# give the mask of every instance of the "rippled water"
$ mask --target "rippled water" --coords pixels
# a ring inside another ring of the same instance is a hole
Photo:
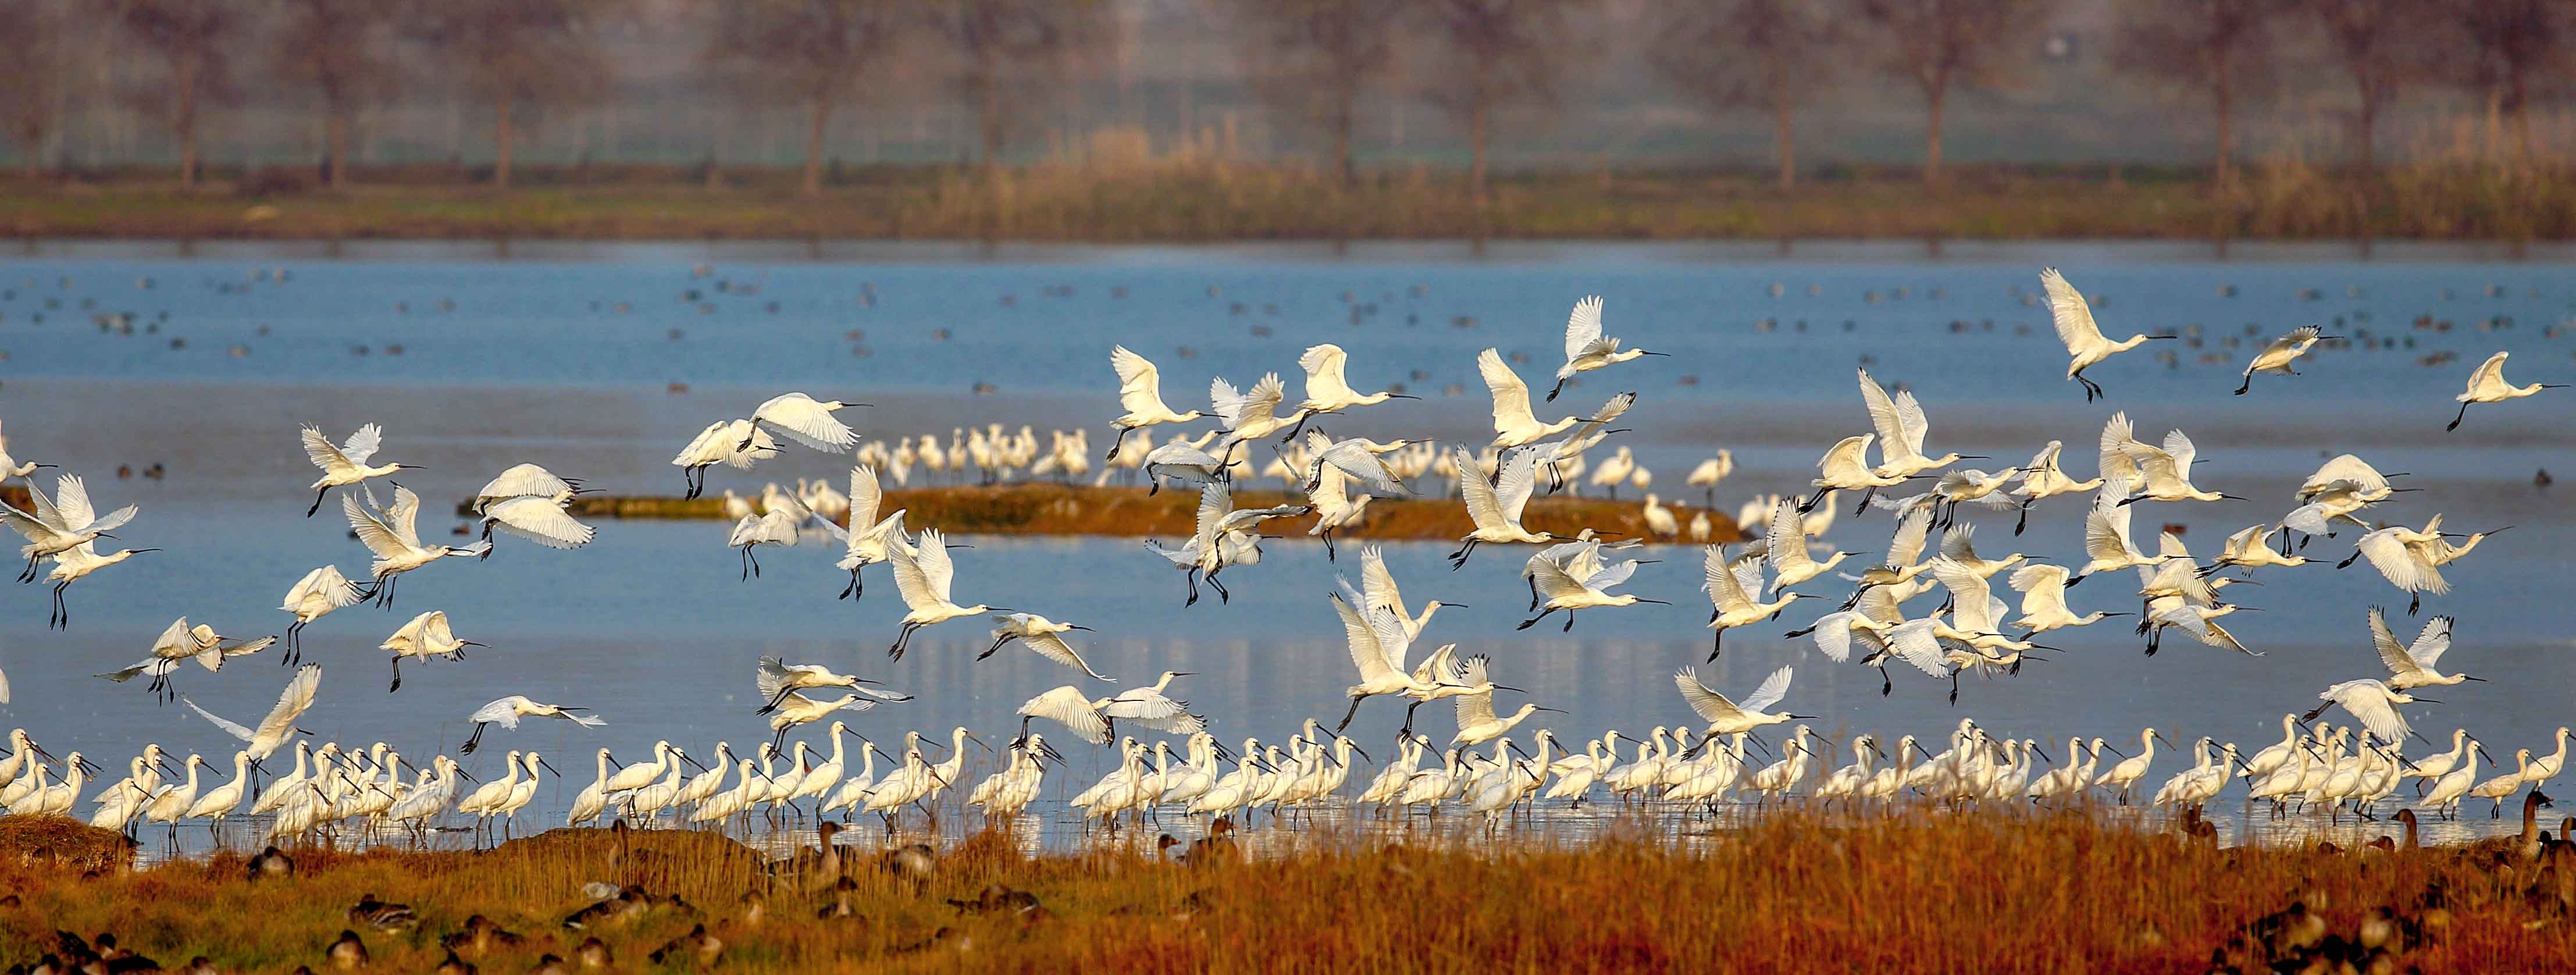
[[[671,247],[492,262],[437,251],[354,260],[211,249],[194,259],[79,247],[0,262],[0,408],[12,453],[87,473],[101,505],[142,504],[125,543],[166,548],[73,586],[68,634],[42,629],[43,586],[0,589],[0,655],[16,694],[6,713],[58,754],[83,749],[118,774],[143,741],[228,757],[229,741],[181,708],[87,676],[136,659],[175,615],[245,636],[282,629],[279,595],[309,567],[365,562],[338,519],[303,519],[311,474],[293,440],[297,422],[388,424],[385,458],[427,466],[403,479],[429,499],[424,534],[444,532],[451,502],[509,463],[535,460],[615,494],[675,493],[668,455],[701,426],[791,387],[878,404],[852,418],[865,437],[910,436],[980,422],[1096,428],[1114,412],[1105,348],[1121,341],[1163,363],[1166,398],[1181,406],[1215,373],[1246,381],[1320,340],[1350,348],[1355,385],[1400,385],[1431,398],[1366,410],[1335,424],[1353,435],[1476,436],[1485,406],[1471,358],[1488,344],[1546,363],[1573,297],[1606,294],[1612,333],[1678,357],[1625,365],[1566,394],[1570,411],[1619,389],[1640,389],[1630,442],[1669,498],[1696,459],[1728,446],[1741,464],[1717,505],[1802,484],[1824,444],[1867,427],[1848,372],[1856,362],[1919,392],[1933,420],[1931,446],[2016,460],[2059,438],[2083,475],[2102,419],[2126,408],[2146,435],[2182,425],[2201,445],[2200,483],[2259,500],[2141,510],[2141,535],[2172,522],[2206,556],[2229,531],[2285,512],[2290,487],[2325,455],[2353,450],[2429,489],[2381,508],[2393,520],[2514,529],[2447,571],[2456,589],[2425,604],[2460,621],[2449,665],[2492,678],[2405,710],[2429,737],[2466,726],[2504,760],[2569,720],[2576,670],[2562,594],[2576,529],[2535,470],[2576,471],[2576,402],[2543,397],[2477,410],[2449,436],[2450,394],[2488,352],[2511,348],[2518,381],[2566,380],[2576,282],[2559,263],[2486,263],[2436,251],[2361,262],[2322,252],[2216,264],[2153,246],[1952,252],[1939,261],[1867,249],[1823,258],[1608,246],[1547,248],[1476,263],[1430,252],[1044,251],[969,262],[918,251],[819,261]],[[322,699],[301,724],[333,741],[388,741],[416,758],[460,744],[473,707],[506,693],[593,707],[611,722],[595,732],[548,721],[490,734],[468,768],[497,774],[504,749],[537,748],[573,779],[547,781],[519,825],[558,824],[602,745],[633,761],[663,737],[699,753],[767,740],[750,677],[758,655],[824,662],[920,695],[851,719],[880,745],[964,724],[1000,745],[1019,701],[1080,676],[1015,649],[974,663],[990,637],[965,620],[924,631],[900,663],[884,658],[902,610],[882,569],[859,604],[830,599],[846,581],[823,549],[772,551],[748,584],[717,523],[610,522],[591,547],[567,554],[507,543],[489,562],[441,564],[412,574],[395,613],[351,607],[310,627],[306,653],[327,666]],[[1943,682],[1835,665],[1780,635],[1813,613],[1735,632],[1709,664],[1695,548],[1662,549],[1631,589],[1681,605],[1587,612],[1572,631],[1515,629],[1528,598],[1511,551],[1488,551],[1452,574],[1441,543],[1387,546],[1409,598],[1453,601],[1422,639],[1493,656],[1498,677],[1569,713],[1534,720],[1572,739],[1692,720],[1670,679],[1686,663],[1717,688],[1741,691],[1784,662],[1799,667],[1789,702],[1822,733],[1941,736],[1960,715],[2058,754],[2071,733],[2132,745],[2141,726],[2262,746],[2327,683],[2377,674],[2361,613],[2400,596],[2362,567],[2269,570],[2230,624],[2262,658],[2171,641],[2151,660],[2118,621],[2060,637],[2071,652],[2003,681],[1967,680],[1954,707]],[[1227,740],[1285,738],[1304,717],[1336,721],[1350,668],[1325,595],[1339,566],[1300,540],[1229,576],[1235,599],[1182,609],[1181,579],[1132,540],[974,538],[957,554],[959,596],[1097,627],[1083,649],[1124,687],[1167,669],[1196,671],[1176,686]],[[2029,295],[2042,260],[2112,301],[2098,313],[2112,332],[2196,330],[2169,364],[2132,352],[2095,372],[2116,398],[2085,405]],[[2309,321],[2389,347],[2317,352],[2299,378],[2264,377],[2247,398],[2229,397],[2249,344]],[[396,694],[376,644],[414,612],[436,608],[490,650],[408,671]],[[251,721],[273,701],[286,672],[264,655],[178,676],[180,690],[219,715]],[[1085,842],[1059,803],[1110,767],[1106,752],[1059,742],[1071,757],[1020,831],[1032,846]],[[1984,515],[1982,548],[2066,560],[2080,551],[2079,501],[2043,505],[2023,538]],[[799,452],[715,489],[840,474],[835,458]],[[2241,787],[2220,800],[2222,828],[2281,837],[2329,830],[2323,822],[2235,816]],[[1540,827],[1578,838],[1621,822],[1611,804],[1541,811]],[[1384,761],[1401,707],[1370,701],[1350,732]],[[1889,523],[1844,513],[1828,538],[1846,548],[1882,549]],[[2482,802],[2461,825],[2427,824],[2436,840],[2490,830]],[[2124,609],[2127,593],[2082,586],[2077,608]],[[1424,708],[1423,729],[1446,739],[1449,717]],[[969,784],[993,764],[970,743]],[[2184,766],[2166,751],[2148,784]],[[168,478],[115,477],[159,462]],[[1648,829],[1683,830],[1669,810]],[[944,831],[976,820],[951,808]]]

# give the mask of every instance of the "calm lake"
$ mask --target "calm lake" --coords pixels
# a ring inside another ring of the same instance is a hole
[[[1911,247],[1504,246],[1477,260],[1453,248],[1060,248],[580,246],[361,245],[331,256],[318,248],[59,244],[0,257],[0,411],[11,454],[84,474],[101,509],[142,505],[122,543],[163,549],[73,585],[67,634],[44,629],[45,586],[0,587],[0,659],[15,695],[3,712],[58,755],[81,750],[118,774],[146,740],[225,766],[234,742],[181,707],[88,675],[133,662],[178,615],[238,637],[283,631],[280,596],[306,570],[330,562],[357,576],[367,556],[331,508],[316,518],[297,424],[318,423],[336,439],[371,420],[425,502],[424,539],[445,539],[456,502],[509,464],[532,460],[612,495],[678,493],[669,456],[702,427],[789,389],[875,405],[840,414],[870,440],[987,425],[1104,429],[1118,409],[1106,351],[1120,342],[1159,362],[1169,403],[1204,408],[1207,379],[1281,372],[1296,396],[1298,351],[1323,341],[1347,348],[1353,385],[1422,395],[1332,420],[1336,435],[1488,440],[1476,352],[1495,345],[1539,386],[1560,359],[1565,309],[1585,294],[1604,294],[1609,334],[1673,355],[1589,374],[1542,416],[1587,410],[1621,389],[1641,393],[1623,435],[1665,499],[1702,503],[1683,475],[1722,447],[1738,461],[1715,506],[1803,488],[1825,446],[1868,428],[1851,369],[1914,389],[1931,417],[1930,450],[1992,455],[1999,469],[2063,439],[2068,473],[2089,478],[2100,424],[2125,409],[2145,440],[2180,426],[2199,444],[2198,484],[2256,500],[2138,507],[2139,540],[2173,524],[2204,559],[2236,528],[2279,520],[2298,480],[2329,455],[2353,451],[2420,488],[2368,513],[2392,522],[2511,530],[2444,571],[2455,589],[2424,604],[2459,621],[2447,668],[2486,677],[2404,710],[2428,738],[2464,726],[2505,762],[2576,717],[2576,616],[2567,597],[2576,519],[2536,473],[2576,474],[2576,394],[2473,407],[2459,432],[2443,433],[2470,370],[2501,348],[2515,382],[2576,380],[2576,278],[2560,252],[2512,262],[2475,249],[2238,248],[2222,263],[2202,249],[2162,245]],[[390,743],[416,760],[464,741],[472,709],[505,693],[597,708],[607,728],[543,721],[489,734],[467,768],[497,776],[505,749],[538,748],[571,779],[547,779],[519,829],[557,825],[602,745],[633,762],[665,738],[700,755],[768,740],[752,678],[758,656],[825,663],[918,695],[850,718],[881,746],[965,725],[998,747],[1014,733],[1019,702],[1066,682],[1102,697],[1168,669],[1196,671],[1175,686],[1226,740],[1284,740],[1304,717],[1338,720],[1353,673],[1327,594],[1338,565],[1305,539],[1273,543],[1263,563],[1226,573],[1236,602],[1182,608],[1182,579],[1133,539],[959,539],[957,596],[1095,627],[1078,645],[1119,684],[1097,683],[1015,648],[978,663],[988,627],[964,620],[924,630],[900,663],[884,657],[904,610],[881,567],[857,604],[832,598],[848,580],[826,546],[767,551],[749,583],[718,522],[607,522],[589,547],[562,553],[507,539],[488,562],[456,560],[411,574],[392,613],[352,606],[305,631],[306,657],[326,665],[321,700],[300,724],[328,740]],[[1798,667],[1788,704],[1821,732],[1940,737],[1963,715],[2060,758],[2067,735],[2100,735],[2129,750],[2143,726],[2263,747],[2329,683],[2380,675],[2363,612],[2387,604],[2410,639],[2403,596],[2363,565],[2337,572],[2350,532],[2309,546],[2315,565],[2265,571],[2228,624],[2260,658],[2170,639],[2153,659],[2121,621],[2053,635],[2070,652],[2004,680],[1967,679],[1954,707],[1945,682],[1839,664],[1781,637],[1839,599],[1733,633],[1712,665],[1696,547],[1657,548],[1629,589],[1679,604],[1586,612],[1570,634],[1549,623],[1523,633],[1522,550],[1487,550],[1453,574],[1442,542],[1387,546],[1406,597],[1471,605],[1441,613],[1419,642],[1492,655],[1497,678],[1566,713],[1533,720],[1569,739],[1696,721],[1671,684],[1679,665],[1736,694],[1782,663]],[[2111,399],[2088,404],[2065,370],[2036,282],[2049,263],[2096,297],[2105,332],[2181,333],[2093,369]],[[2043,501],[2018,539],[2009,514],[1975,513],[1981,551],[2081,564],[2082,500]],[[177,676],[179,689],[216,714],[255,724],[287,677],[273,652]],[[392,695],[380,640],[429,608],[490,649],[407,671]],[[1060,803],[1114,765],[1109,753],[1050,735],[1070,758],[1023,829],[1033,845],[1081,842]],[[2307,323],[2354,339],[2232,397],[2243,363],[2270,337]],[[716,468],[710,490],[846,475],[848,459],[794,449],[749,473]],[[1847,499],[1827,541],[1883,551],[1891,525],[1883,511],[1854,520]],[[1402,706],[1370,701],[1350,734],[1385,761]],[[2242,816],[2239,785],[2211,807],[2229,826],[2298,836],[2325,823]],[[2072,591],[2077,611],[2137,609],[2124,578]],[[2459,826],[2428,824],[2431,839],[2489,831],[2483,800]],[[1552,808],[1545,815],[1579,836],[1605,820]],[[1445,742],[1451,716],[1432,706],[1420,726]],[[2148,788],[2190,761],[2162,751]],[[960,787],[994,767],[978,752]]]

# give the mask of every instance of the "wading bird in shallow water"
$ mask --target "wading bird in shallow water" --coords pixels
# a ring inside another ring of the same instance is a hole
[[[1621,339],[1603,336],[1602,297],[1595,295],[1579,300],[1570,314],[1565,334],[1565,364],[1556,372],[1556,382],[1545,400],[1553,402],[1569,380],[1579,373],[1601,369],[1613,364],[1630,361],[1643,356],[1663,356],[1668,354],[1640,349],[1620,349]]]
[[[2446,427],[2446,432],[2456,430],[2464,419],[2467,406],[2474,403],[2495,403],[2534,395],[2543,389],[2556,388],[2567,388],[2569,384],[2549,384],[2539,383],[2517,386],[2506,381],[2501,373],[2509,352],[2499,351],[2482,363],[2473,373],[2464,392],[2456,396],[2455,400],[2461,404],[2458,415]]]
[[[2083,383],[2087,401],[2106,396],[2101,386],[2084,375],[2085,370],[2114,354],[2132,349],[2150,340],[2177,338],[2172,335],[2134,334],[2125,340],[2114,342],[2105,337],[2094,320],[2088,302],[2054,267],[2043,269],[2040,278],[2048,300],[2055,330],[2071,356],[2065,379]]]
[[[308,425],[301,428],[301,441],[309,459],[324,475],[311,486],[317,493],[306,517],[315,515],[332,487],[352,485],[407,469],[419,469],[416,465],[392,464],[369,466],[367,462],[381,446],[382,432],[379,424],[369,423],[355,431],[344,444],[335,447],[317,426]]]
[[[606,725],[604,718],[576,712],[588,712],[589,708],[540,703],[521,695],[510,695],[492,701],[479,708],[468,717],[474,727],[469,739],[460,747],[459,753],[469,755],[475,751],[487,726],[496,723],[506,729],[516,730],[520,717],[547,717],[563,719],[584,727],[598,727]]]

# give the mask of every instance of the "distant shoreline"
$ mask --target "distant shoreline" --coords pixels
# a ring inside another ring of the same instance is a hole
[[[1747,174],[1616,172],[1523,175],[1497,179],[1489,206],[1478,208],[1455,174],[1432,170],[1374,173],[1354,187],[1294,168],[1211,164],[1143,167],[1135,171],[1033,166],[990,176],[942,167],[869,170],[805,196],[764,169],[718,185],[567,169],[531,173],[523,187],[501,192],[459,177],[362,184],[338,191],[250,176],[182,191],[161,173],[90,173],[67,179],[0,178],[0,240],[531,241],[912,241],[1117,244],[1459,240],[1681,242],[2104,240],[2207,242],[2405,240],[2543,242],[2576,240],[2576,180],[2507,178],[2465,167],[2413,166],[2373,184],[2318,170],[2250,175],[2247,189],[2221,196],[2203,176],[2137,167],[2095,170],[1966,170],[1940,191],[1908,179],[1864,175],[1815,180],[1786,191]]]

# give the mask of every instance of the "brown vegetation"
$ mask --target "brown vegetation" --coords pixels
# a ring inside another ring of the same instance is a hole
[[[1178,543],[1194,530],[1197,491],[1167,489],[1149,496],[1145,488],[1076,488],[1043,482],[994,486],[887,489],[880,511],[906,510],[909,528],[933,527],[953,533],[1159,537]],[[1464,507],[1453,499],[1372,500],[1361,524],[1335,533],[1338,538],[1457,541],[1473,529]],[[1532,530],[1570,536],[1583,528],[1630,537],[1645,536],[1640,501],[1615,501],[1559,495],[1532,498],[1523,523]],[[721,498],[627,497],[584,497],[573,502],[572,513],[585,517],[722,519]],[[1236,507],[1261,507],[1304,502],[1281,491],[1244,489],[1235,494]],[[1297,537],[1314,525],[1312,516],[1268,521],[1266,532]],[[1732,542],[1738,538],[1732,516],[1711,510],[1712,541]],[[1686,523],[1696,511],[1671,503]]]
[[[206,954],[224,971],[322,967],[324,947],[354,928],[378,970],[428,971],[445,957],[444,939],[483,971],[521,972],[546,953],[570,958],[591,937],[627,970],[694,968],[688,958],[714,958],[720,971],[779,972],[887,965],[908,970],[1387,971],[2201,971],[2218,961],[2257,970],[2266,958],[2340,942],[2374,945],[2399,969],[2564,971],[2576,963],[2568,885],[2576,860],[2466,849],[2232,849],[2101,822],[2090,814],[1927,813],[1849,818],[1792,810],[1702,839],[1643,839],[1635,822],[1588,846],[1515,835],[1491,848],[1437,837],[1402,843],[1326,834],[1281,857],[1199,855],[1188,865],[1125,849],[1026,858],[1000,833],[979,833],[933,859],[852,851],[846,885],[817,871],[762,870],[748,849],[706,834],[565,829],[482,853],[300,852],[294,875],[249,881],[238,855],[86,877],[0,851],[0,961],[30,962],[62,932],[113,932],[122,948],[171,963]],[[370,917],[410,915],[418,927],[382,929],[350,919],[364,900]],[[580,891],[590,883],[631,886],[604,909]]]

